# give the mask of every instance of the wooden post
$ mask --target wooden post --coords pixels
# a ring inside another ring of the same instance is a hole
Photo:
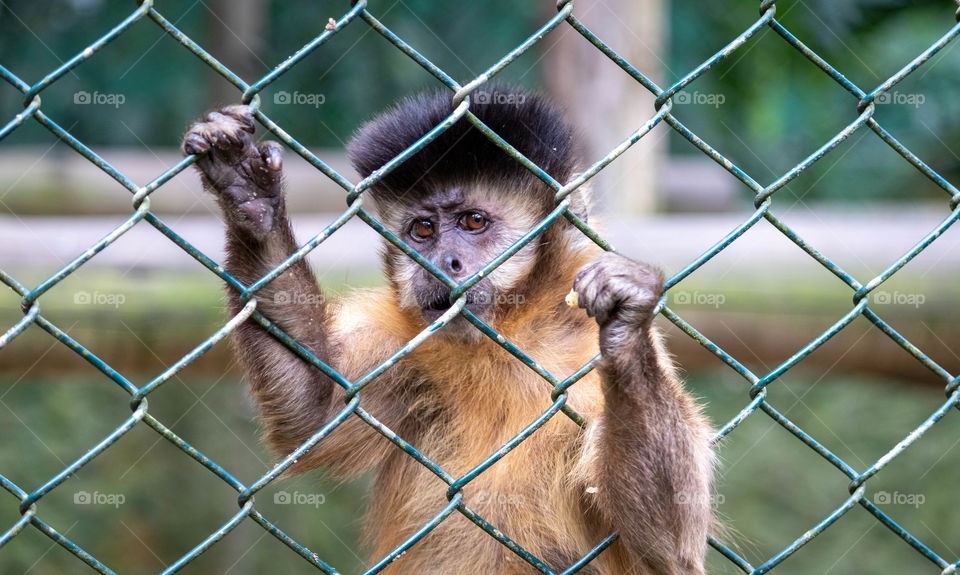
[[[226,66],[247,82],[253,82],[267,71],[267,67],[262,63],[264,42],[263,33],[267,16],[266,5],[262,0],[212,0],[210,4],[209,27],[211,38],[211,53]],[[236,88],[218,76],[211,87],[214,101],[221,105],[239,102],[240,98]]]
[[[654,115],[653,97],[649,92],[568,25],[561,25],[543,44],[546,66],[545,85],[553,99],[563,105],[584,138],[583,147],[588,165],[598,160]],[[663,87],[663,62],[666,58],[668,5],[666,0],[576,0],[574,14],[600,38],[644,74]],[[605,211],[616,209],[617,213],[644,214],[655,211],[658,205],[659,173],[667,149],[663,129],[658,127],[605,169],[592,180],[598,207]]]

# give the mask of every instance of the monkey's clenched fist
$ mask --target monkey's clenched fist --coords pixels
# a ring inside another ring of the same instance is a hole
[[[582,268],[577,275],[573,287],[578,296],[578,305],[585,310],[590,317],[595,317],[602,330],[617,322],[629,328],[643,328],[648,326],[653,317],[652,313],[662,295],[663,289],[663,277],[661,272],[645,264],[634,261],[614,253],[606,253],[592,263]]]
[[[280,144],[268,140],[256,147],[250,137],[254,130],[254,122],[248,106],[234,105],[208,114],[204,121],[192,124],[184,137],[183,150],[186,154],[202,154],[197,162],[208,188],[216,194],[230,226],[248,233],[255,239],[261,239],[272,230],[279,212],[283,210],[281,179],[282,161]]]

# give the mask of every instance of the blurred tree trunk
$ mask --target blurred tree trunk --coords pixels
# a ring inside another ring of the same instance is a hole
[[[588,165],[597,161],[654,115],[653,96],[571,27],[563,24],[545,40],[545,83],[553,98],[567,108],[570,117],[584,137],[583,147]],[[663,62],[666,58],[668,26],[668,0],[577,0],[574,14],[593,32],[641,72],[663,87]],[[651,213],[658,207],[659,172],[667,150],[662,128],[658,127],[591,180],[599,203],[625,214]]]
[[[267,16],[266,2],[262,0],[211,0],[209,4],[210,13],[209,18],[211,41],[211,52],[216,58],[245,81],[251,83],[264,74],[267,68],[263,63],[265,42],[262,36]],[[236,88],[218,75],[210,89],[215,102],[222,104],[236,103],[240,98]]]

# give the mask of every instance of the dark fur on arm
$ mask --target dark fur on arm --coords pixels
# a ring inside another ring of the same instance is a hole
[[[285,211],[282,187],[280,148],[274,141],[255,146],[250,139],[255,125],[246,106],[232,106],[209,114],[204,121],[192,124],[185,137],[183,147],[185,154],[203,154],[197,162],[206,189],[215,194],[227,221],[226,270],[246,286],[254,283],[285,259],[298,248]],[[267,440],[279,453],[288,453],[305,441],[325,423],[334,383],[317,368],[302,360],[252,320],[239,325],[234,338],[237,355],[249,377],[265,423]],[[327,363],[333,355],[326,328],[326,302],[307,263],[302,259],[256,293],[257,310]],[[228,306],[231,314],[237,314],[243,305],[236,290],[228,289]]]
[[[328,419],[334,383],[317,368],[302,360],[252,320],[239,325],[234,340],[237,354],[249,378],[266,427],[266,438],[272,447],[280,453],[289,453],[323,426]],[[312,273],[305,261],[301,261],[256,292],[258,310],[322,361],[331,364],[331,343],[325,330],[327,306]],[[280,229],[263,242],[247,243],[228,230],[227,255],[227,270],[245,285],[250,285],[280,263],[297,248],[285,217],[278,225]],[[243,305],[236,290],[230,289],[227,294],[230,313],[236,314]]]
[[[711,522],[709,495],[711,460],[708,426],[668,366],[662,363],[667,354],[660,348],[652,324],[652,313],[662,293],[662,274],[644,265],[613,254],[607,254],[581,270],[574,285],[581,306],[599,322],[602,359],[598,366],[603,384],[604,410],[594,429],[591,478],[598,483],[593,499],[601,515],[619,531],[621,540],[641,573],[651,572],[660,575],[702,575],[707,530]]]

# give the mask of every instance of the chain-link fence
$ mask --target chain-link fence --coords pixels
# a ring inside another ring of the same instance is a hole
[[[24,94],[24,109],[0,128],[1,140],[29,120],[40,124],[131,192],[133,212],[123,223],[41,284],[30,288],[0,269],[0,279],[20,296],[25,317],[0,336],[0,349],[35,324],[129,393],[132,415],[104,439],[41,486],[20,486],[0,475],[0,486],[19,500],[21,518],[0,534],[0,548],[29,527],[41,532],[101,574],[115,572],[43,520],[42,499],[139,424],[148,426],[237,491],[240,511],[162,573],[177,572],[243,522],[254,521],[323,573],[337,573],[336,569],[288,535],[257,509],[254,496],[349,417],[359,417],[447,483],[449,503],[416,533],[365,572],[373,574],[384,569],[454,512],[460,512],[540,572],[554,574],[554,570],[468,508],[463,499],[463,488],[553,417],[569,417],[582,426],[582,418],[566,405],[567,390],[592,369],[597,357],[572,374],[552,374],[463,307],[466,291],[559,218],[565,218],[605,249],[613,248],[568,209],[567,197],[659,124],[664,122],[754,192],[752,215],[665,283],[670,290],[764,219],[842,281],[853,293],[851,309],[827,330],[767,374],[755,374],[661,302],[659,312],[748,381],[745,407],[715,434],[718,442],[757,411],[767,415],[848,477],[850,497],[799,538],[760,565],[752,565],[723,541],[711,538],[710,545],[745,573],[767,573],[827,529],[858,504],[904,541],[903,552],[919,552],[945,574],[958,572],[960,558],[942,557],[865,497],[867,482],[960,402],[960,381],[891,327],[870,306],[870,294],[934,241],[960,217],[960,191],[909,150],[873,117],[877,104],[895,86],[926,63],[960,33],[952,12],[944,11],[946,33],[894,75],[868,91],[857,86],[777,22],[775,1],[767,0],[760,3],[760,17],[729,44],[666,89],[656,85],[577,19],[575,1],[560,0],[557,14],[520,45],[474,79],[462,86],[378,20],[364,0],[357,1],[337,20],[331,19],[316,37],[265,76],[250,84],[233,73],[169,21],[149,0],[144,1],[113,29],[32,86],[0,65],[1,78]],[[290,259],[250,286],[244,286],[150,211],[150,196],[197,159],[189,156],[144,185],[133,182],[44,113],[41,97],[45,90],[140,22],[153,22],[236,87],[239,100],[252,105],[258,122],[344,190],[348,207],[330,226],[303,245]],[[205,341],[147,384],[138,387],[43,316],[41,296],[137,225],[151,225],[230,286],[242,292],[246,306]],[[257,311],[257,291],[356,216],[451,287],[457,303],[433,325],[364,377],[349,382]],[[245,321],[256,321],[306,361],[321,369],[346,390],[347,403],[335,418],[266,474],[248,485],[190,445],[149,412],[148,396]],[[336,172],[264,114],[258,105],[261,92],[346,26],[369,26],[450,89],[454,112],[426,136],[369,177],[356,184]],[[457,121],[469,121],[556,192],[556,209],[496,259],[458,285],[393,234],[364,208],[363,191]],[[552,385],[552,406],[504,446],[462,477],[455,477],[364,411],[362,389],[458,313]],[[555,28],[569,25],[630,76],[657,97],[651,118],[599,161],[568,182],[558,182],[529,161],[470,113],[470,96]],[[768,185],[761,184],[686,127],[672,114],[673,98],[721,60],[736,52],[767,26],[848,92],[857,118],[808,157]],[[867,127],[911,165],[948,194],[949,215],[912,248],[877,276],[861,282],[818,251],[773,212],[774,194],[862,128]],[[859,471],[804,431],[766,401],[767,386],[846,327],[859,315],[865,318],[945,382],[946,402],[905,438],[867,468]],[[578,572],[617,538],[613,532],[563,573]]]

